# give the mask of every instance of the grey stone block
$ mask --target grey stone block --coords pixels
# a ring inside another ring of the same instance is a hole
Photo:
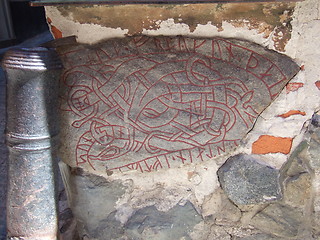
[[[72,169],[70,176],[68,185],[66,189],[71,192],[71,199],[68,200],[71,202],[71,208],[75,218],[77,219],[78,231],[81,236],[87,235],[91,237],[98,237],[98,239],[111,239],[101,237],[103,226],[120,226],[120,222],[115,223],[114,215],[116,203],[119,198],[125,193],[125,188],[120,181],[116,181],[108,182],[105,178],[95,175],[86,173],[81,169]]]
[[[262,211],[255,216],[253,218],[250,224],[266,233],[274,235],[283,239],[309,239],[311,238],[306,238],[302,236],[298,237],[303,230],[305,226],[306,220],[303,213],[300,209],[293,208],[289,206],[278,204],[271,204]]]
[[[281,199],[282,195],[279,180],[279,171],[257,161],[256,159],[249,155],[240,154],[229,158],[218,170],[218,175],[221,186],[231,201],[238,205],[256,204],[274,201]]]
[[[193,205],[189,202],[182,206],[177,205],[165,213],[157,210],[155,206],[151,206],[140,209],[130,218],[125,227],[126,227],[127,235],[135,239],[151,239],[156,240],[179,239],[191,239],[188,234],[192,231],[194,226],[199,223],[202,219],[195,209]]]

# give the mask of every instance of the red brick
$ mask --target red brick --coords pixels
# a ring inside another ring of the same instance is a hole
[[[292,144],[292,138],[288,138],[278,137],[267,135],[263,135],[259,137],[259,139],[252,144],[252,153],[255,154],[280,153],[287,154],[290,152]]]

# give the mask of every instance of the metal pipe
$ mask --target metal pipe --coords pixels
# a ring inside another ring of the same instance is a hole
[[[9,182],[7,198],[7,239],[42,240],[50,240],[57,239],[58,235],[57,173],[58,169],[55,154],[55,138],[59,132],[58,111],[58,94],[59,78],[62,67],[61,61],[54,50],[45,48],[16,49],[7,52],[2,63],[7,79],[7,114],[6,141],[9,151]]]

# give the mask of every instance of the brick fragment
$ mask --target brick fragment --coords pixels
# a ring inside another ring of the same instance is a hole
[[[304,84],[302,83],[288,83],[286,86],[286,93],[288,94],[289,92],[293,92],[298,90],[300,88],[304,86]]]
[[[58,28],[53,25],[52,24],[52,20],[49,18],[47,18],[47,21],[50,27],[52,35],[53,35],[55,39],[63,38],[62,37],[62,33]]]
[[[292,144],[292,138],[277,137],[269,135],[263,135],[259,137],[259,139],[252,144],[252,153],[255,154],[280,153],[287,154],[290,152]]]
[[[287,118],[293,115],[300,115],[305,116],[306,114],[307,113],[297,110],[291,110],[286,113],[279,115],[276,116],[278,117]]]

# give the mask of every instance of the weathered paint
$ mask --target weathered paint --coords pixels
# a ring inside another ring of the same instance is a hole
[[[218,29],[218,31],[223,31],[223,22],[227,22],[231,24],[235,27],[247,27],[249,30],[254,29],[268,39],[273,32],[272,38],[275,43],[274,48],[280,51],[284,51],[286,44],[291,37],[291,32],[292,28],[291,23],[293,11],[296,3],[230,3],[228,4],[196,4],[192,5],[188,4],[180,5],[123,5],[119,6],[97,5],[83,5],[79,6],[75,5],[60,6],[56,7],[63,17],[82,24],[95,24],[104,27],[113,28],[128,29],[127,35],[135,35],[140,34],[145,30],[155,30],[160,28],[160,23],[169,19],[173,20],[175,24],[184,24],[188,26],[190,33],[194,32],[198,25],[203,25],[210,24]]]

